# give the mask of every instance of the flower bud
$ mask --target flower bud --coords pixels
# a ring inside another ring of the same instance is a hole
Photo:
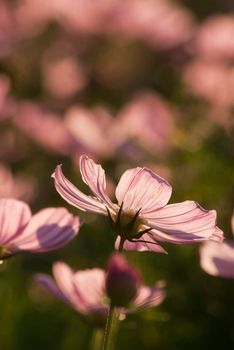
[[[125,258],[119,253],[116,253],[111,256],[108,267],[106,278],[106,290],[107,294],[111,301],[115,306],[127,306],[136,296],[139,284],[140,284],[140,276],[138,272],[133,267],[129,265]]]

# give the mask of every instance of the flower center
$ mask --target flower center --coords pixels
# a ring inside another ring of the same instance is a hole
[[[122,207],[124,206],[122,205],[121,205],[118,213],[114,219],[114,223],[115,229],[117,234],[121,236],[122,238],[130,240],[134,238],[141,230],[141,226],[146,222],[141,218],[139,216],[141,208],[137,211],[131,210],[123,211]]]

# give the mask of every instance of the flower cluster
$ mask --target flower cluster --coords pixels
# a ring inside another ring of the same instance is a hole
[[[125,171],[118,184],[115,193],[118,203],[113,203],[106,191],[106,180],[105,173],[102,167],[86,156],[80,156],[80,169],[83,181],[89,186],[94,196],[86,195],[73,185],[63,174],[61,166],[57,167],[53,175],[55,186],[60,195],[69,203],[81,210],[100,214],[108,217],[113,231],[116,236],[115,247],[121,252],[113,254],[109,260],[106,271],[99,268],[95,268],[74,272],[66,263],[58,262],[53,265],[53,271],[54,279],[46,274],[36,274],[36,281],[59,299],[68,304],[86,318],[91,321],[94,327],[101,328],[106,324],[105,334],[103,340],[103,350],[109,349],[111,338],[111,331],[115,313],[117,313],[119,319],[124,319],[127,314],[146,308],[159,305],[165,297],[164,289],[160,283],[150,287],[143,284],[140,273],[132,266],[128,262],[121,253],[122,249],[143,251],[150,250],[159,253],[165,252],[160,242],[167,242],[177,244],[187,244],[205,241],[215,241],[209,244],[222,244],[223,232],[216,226],[216,211],[203,209],[200,205],[193,201],[189,201],[173,204],[167,204],[170,198],[172,189],[169,183],[148,168],[135,168]],[[64,208],[46,208],[32,216],[29,206],[24,202],[14,199],[0,199],[0,242],[1,246],[0,257],[3,260],[21,252],[41,253],[57,249],[64,245],[74,238],[79,232],[81,220],[70,213]],[[227,247],[223,244],[222,250],[226,251]]]

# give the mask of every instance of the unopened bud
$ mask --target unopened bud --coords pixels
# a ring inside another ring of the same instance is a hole
[[[112,303],[116,306],[127,306],[136,296],[139,284],[140,284],[140,276],[137,270],[132,267],[120,253],[114,253],[109,261],[106,279],[106,290],[107,294],[111,300]]]

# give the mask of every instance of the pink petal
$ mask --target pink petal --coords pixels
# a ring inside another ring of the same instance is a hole
[[[97,197],[99,199],[105,204],[109,207],[113,208],[115,211],[115,207],[114,205],[106,193],[106,180],[105,173],[101,165],[97,164],[91,159],[84,155],[80,157],[80,170],[82,177],[83,181],[87,184],[92,191]]]
[[[12,249],[16,251],[18,250],[22,250],[34,252],[44,252],[60,248],[67,243],[77,235],[80,225],[80,219],[77,217],[75,217],[64,208],[47,208],[40,211],[33,216],[29,223],[20,236],[15,239],[12,245]]]
[[[171,195],[172,189],[168,182],[162,178],[151,171],[150,169],[137,167],[137,168],[127,170],[122,176],[120,180],[116,189],[116,197],[118,201],[119,205],[123,202],[123,211],[131,210],[136,211],[142,208],[141,213],[143,216],[147,218],[147,215],[151,215],[151,213],[167,204],[169,200]]]
[[[100,269],[96,268],[94,269],[80,271],[76,272],[73,280],[76,291],[79,296],[85,310],[100,309],[103,305],[104,292],[105,282],[105,272]]]
[[[142,309],[151,307],[159,305],[164,299],[165,297],[165,293],[163,289],[156,284],[154,287],[151,287],[143,286],[139,288],[138,294],[134,302],[134,306],[138,309]]]
[[[143,235],[140,242],[139,241],[133,242],[126,240],[124,243],[123,249],[125,250],[132,251],[141,251],[139,252],[148,251],[152,251],[158,253],[166,253],[166,251],[159,245],[149,236],[146,234],[144,235]],[[118,236],[115,243],[115,248],[117,251],[120,243],[120,237]]]
[[[227,278],[234,278],[234,241],[224,242],[226,243],[219,243],[210,241],[204,243],[200,249],[200,262],[202,269],[210,275],[226,277]]]
[[[20,235],[24,228],[26,226],[32,215],[30,209],[26,203],[13,199],[0,199],[0,245],[4,245],[11,242]]]
[[[58,287],[53,279],[49,276],[45,274],[36,274],[35,276],[35,280],[42,286],[57,297],[59,299],[67,303],[70,303],[68,299],[67,298]]]
[[[53,265],[53,273],[57,284],[59,288],[63,294],[69,302],[76,310],[81,311],[82,307],[82,302],[81,304],[79,296],[76,292],[73,282],[74,276],[75,274],[73,270],[66,264],[62,262],[58,262]]]
[[[204,209],[195,202],[191,201],[184,201],[186,202],[168,205],[156,211],[152,217],[148,219],[147,225],[153,228],[151,237],[160,241],[166,241],[179,244],[184,243],[191,243],[198,242],[210,239],[214,239],[217,240],[219,236],[222,237],[221,229],[217,235],[216,222],[216,211],[212,210],[209,211]]]
[[[107,213],[105,205],[99,201],[99,200],[86,195],[83,193],[70,182],[64,175],[61,168],[61,165],[60,165],[56,167],[55,171],[52,175],[55,181],[55,185],[56,189],[61,196],[63,198],[69,203],[74,206],[81,210],[85,211],[89,211],[100,214],[107,215]]]
[[[223,231],[216,226],[210,238],[213,241],[217,241],[219,243],[223,242],[224,238],[224,236]]]

